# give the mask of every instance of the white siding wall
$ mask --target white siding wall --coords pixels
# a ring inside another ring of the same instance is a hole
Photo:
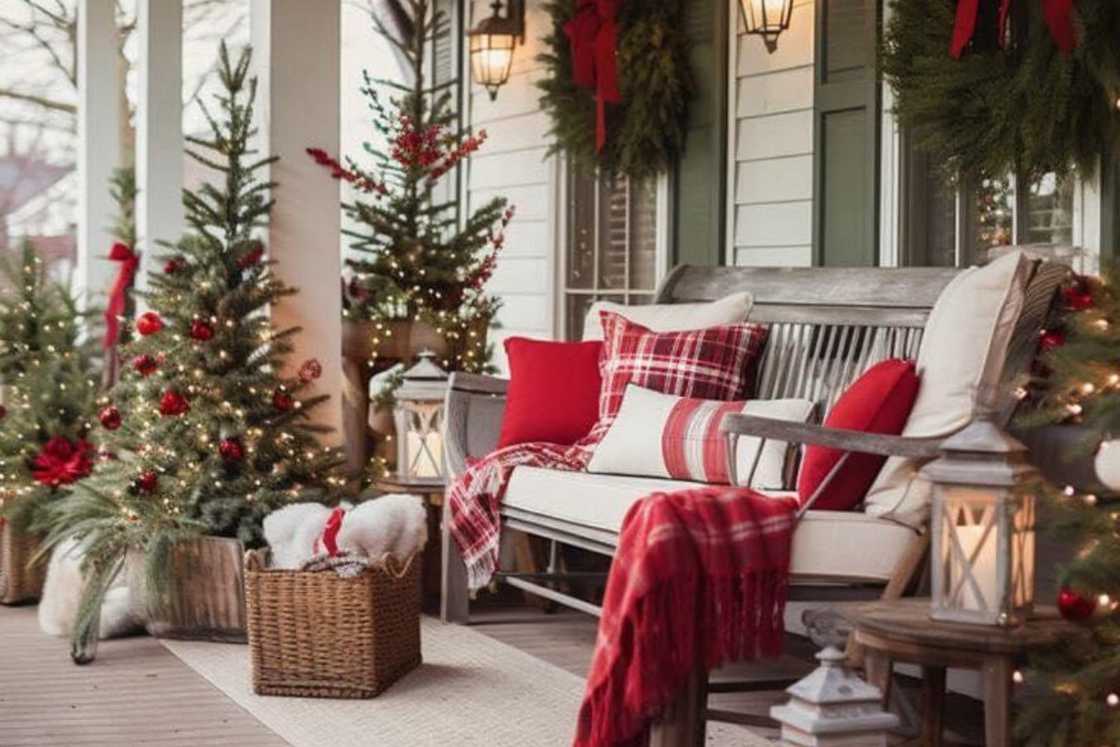
[[[760,37],[741,33],[741,27],[732,44],[730,109],[731,119],[729,124],[731,165],[729,192],[730,262],[740,265],[773,265],[794,266],[811,264],[812,222],[814,0],[795,0],[790,29],[780,36],[776,52],[768,53]],[[731,8],[738,19],[738,8]]]
[[[496,196],[503,196],[516,206],[516,216],[508,228],[505,246],[488,289],[505,301],[498,318],[502,328],[491,333],[496,345],[496,361],[504,370],[505,360],[500,341],[514,334],[548,339],[554,336],[554,269],[559,260],[554,213],[555,196],[554,159],[545,159],[549,118],[539,108],[539,91],[534,85],[542,70],[536,59],[543,46],[538,37],[548,32],[550,20],[542,10],[540,0],[528,0],[525,45],[517,48],[510,81],[499,90],[497,100],[492,102],[485,90],[472,85],[468,114],[473,130],[486,129],[490,138],[469,162],[466,186],[468,210]],[[488,0],[474,0],[468,28],[490,12]]]

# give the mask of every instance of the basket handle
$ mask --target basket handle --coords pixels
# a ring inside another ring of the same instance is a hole
[[[255,572],[265,570],[265,564],[262,551],[258,550],[247,550],[245,554],[244,561],[245,570]]]
[[[379,561],[379,565],[385,569],[386,573],[398,580],[404,578],[409,572],[413,563],[419,552],[412,553],[401,567],[399,571],[395,571],[394,567],[400,563],[391,552],[384,552]]]

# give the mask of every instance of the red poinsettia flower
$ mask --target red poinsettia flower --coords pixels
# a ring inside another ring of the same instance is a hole
[[[73,441],[63,436],[53,436],[42,448],[33,461],[33,478],[41,484],[56,487],[74,482],[90,474],[92,470],[94,449],[93,445],[83,439]]]

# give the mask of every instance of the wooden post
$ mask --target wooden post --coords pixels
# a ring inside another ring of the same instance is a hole
[[[147,289],[147,273],[154,266],[159,241],[177,242],[183,234],[184,214],[182,203],[184,144],[182,125],[182,0],[138,0],[137,27],[139,43],[139,76],[137,114],[136,181],[138,190],[136,216],[138,242],[143,253],[142,268],[136,279],[136,289]]]
[[[78,14],[77,62],[79,103],[78,110],[78,231],[76,290],[84,307],[99,305],[97,296],[105,294],[114,274],[114,267],[105,258],[112,241],[109,230],[115,206],[109,194],[109,182],[114,169],[126,160],[122,151],[120,97],[117,71],[118,37],[115,0],[86,0]]]
[[[317,423],[335,429],[324,441],[337,445],[342,439],[342,410],[340,205],[338,182],[309,158],[304,149],[315,146],[337,155],[339,149],[340,47],[340,0],[253,0],[251,7],[251,36],[259,88],[257,108],[262,151],[281,158],[271,169],[271,178],[278,183],[266,244],[271,258],[277,261],[277,274],[301,291],[273,307],[271,313],[277,328],[300,327],[303,331],[292,340],[296,348],[288,363],[295,369],[306,359],[317,358],[324,372],[317,390],[332,394],[331,400],[313,411]]]

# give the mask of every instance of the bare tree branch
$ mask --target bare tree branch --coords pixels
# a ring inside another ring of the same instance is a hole
[[[48,110],[76,114],[77,109],[76,105],[59,101],[42,96],[24,93],[4,88],[0,88],[0,98],[5,98],[24,102],[32,104]]]

